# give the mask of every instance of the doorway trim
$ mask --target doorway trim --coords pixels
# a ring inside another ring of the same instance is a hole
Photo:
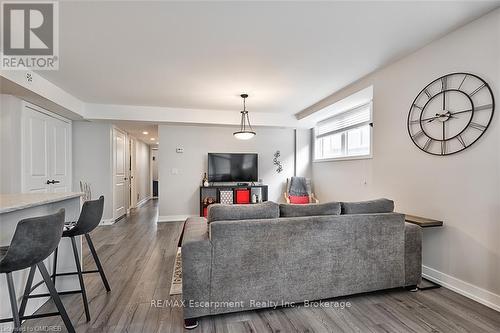
[[[129,204],[130,200],[129,195],[129,166],[128,168],[129,160],[128,137],[128,133],[115,126],[112,126],[112,147],[111,151],[112,155],[112,182],[113,204],[113,220],[116,221],[120,219],[129,213]],[[117,146],[116,148],[117,136],[118,132],[123,137],[124,143],[124,157],[123,166],[124,170],[118,177],[117,173]],[[117,181],[119,177],[123,177],[123,189],[120,191],[123,191],[123,202],[119,203],[118,198],[120,197],[120,193],[117,192]],[[119,214],[116,212],[120,209],[119,205],[123,206],[124,210],[123,214]]]

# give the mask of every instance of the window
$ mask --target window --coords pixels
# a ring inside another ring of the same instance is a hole
[[[318,123],[315,128],[315,161],[338,159],[350,159],[371,157],[372,129],[371,123],[372,117],[371,102],[362,106],[341,113]]]

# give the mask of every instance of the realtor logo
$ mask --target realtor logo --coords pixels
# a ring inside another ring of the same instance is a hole
[[[1,69],[18,70],[58,70],[58,3],[54,1],[47,1],[39,2],[7,1],[2,3],[2,40]]]

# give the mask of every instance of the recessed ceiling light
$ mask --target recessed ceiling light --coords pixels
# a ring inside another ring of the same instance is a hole
[[[153,138],[150,138],[151,141],[155,141],[157,139]]]
[[[150,133],[146,131],[143,131],[142,134],[147,135]]]

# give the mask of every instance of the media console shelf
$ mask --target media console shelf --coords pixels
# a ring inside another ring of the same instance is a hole
[[[250,204],[251,200],[252,193],[259,193],[259,201],[263,202],[268,200],[268,185],[213,185],[211,186],[200,186],[200,216],[206,216],[206,207],[207,209],[206,201],[210,198],[216,202],[214,203],[221,203],[221,192],[228,191],[232,192],[232,202],[233,204],[237,203],[236,198],[236,190],[248,190],[250,193]]]

